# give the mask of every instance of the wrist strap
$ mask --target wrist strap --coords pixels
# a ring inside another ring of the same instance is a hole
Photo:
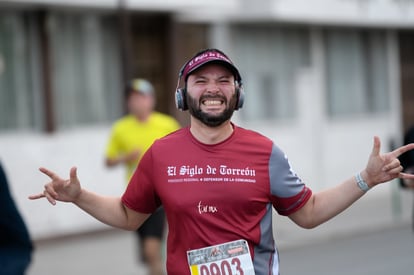
[[[371,188],[368,185],[363,179],[360,173],[358,173],[357,175],[356,173],[355,179],[356,177],[356,181],[358,186],[362,191],[366,192]]]

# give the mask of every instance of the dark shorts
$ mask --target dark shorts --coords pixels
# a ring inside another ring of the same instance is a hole
[[[136,231],[139,237],[142,239],[149,237],[155,237],[161,239],[163,238],[165,230],[166,224],[164,208],[160,207],[148,218],[140,228]]]

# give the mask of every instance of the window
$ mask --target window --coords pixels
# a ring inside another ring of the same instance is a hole
[[[52,107],[57,128],[107,122],[111,122],[122,114],[123,96],[121,81],[121,71],[119,42],[116,17],[97,14],[52,13],[47,15],[47,30],[50,52],[51,71],[50,69]],[[0,12],[0,130],[33,129],[41,131],[46,123],[44,107],[46,100],[43,90],[43,77],[41,51],[39,20],[40,13],[30,12],[5,12]]]
[[[6,130],[36,128],[40,128],[41,124],[40,113],[34,111],[39,109],[37,92],[40,91],[31,70],[34,60],[34,53],[36,46],[31,43],[30,38],[32,37],[28,22],[33,18],[29,18],[22,13],[12,12],[2,12],[0,15],[0,130]]]
[[[388,92],[388,85],[386,37],[384,33],[379,31],[339,30],[326,30],[325,35],[326,60],[327,94],[328,112],[331,117],[339,117],[352,114],[375,113],[387,111],[389,109]]]
[[[309,46],[309,34],[308,30],[297,28],[283,28],[264,26],[246,26],[236,31],[236,55],[239,59],[233,58],[236,65],[240,68],[244,83],[246,101],[241,114],[244,120],[261,120],[284,119],[294,118],[297,114],[295,86],[296,77],[300,69],[310,65]]]
[[[111,121],[119,116],[122,112],[123,96],[121,80],[120,50],[118,46],[117,25],[114,18],[107,18],[93,14],[62,14],[54,13],[49,18],[51,47],[52,51],[53,95],[57,126],[62,127]]]

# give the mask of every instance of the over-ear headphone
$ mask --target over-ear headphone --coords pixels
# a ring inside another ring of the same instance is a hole
[[[186,66],[188,62],[186,62],[182,67],[179,72],[176,90],[175,95],[175,100],[176,106],[179,110],[183,111],[188,110],[188,107],[186,99],[186,87],[179,88],[184,69]]]
[[[210,62],[217,62],[225,64],[234,74],[235,78],[235,91],[237,99],[235,110],[239,109],[243,106],[244,100],[244,91],[241,76],[239,72],[232,62],[224,53],[219,50],[215,49],[207,49],[199,52],[193,57],[183,65],[179,72],[175,94],[175,100],[176,106],[179,110],[184,111],[188,109],[187,100],[187,92],[186,87],[180,88],[180,83],[182,78],[184,77],[185,84],[189,74],[203,65]]]

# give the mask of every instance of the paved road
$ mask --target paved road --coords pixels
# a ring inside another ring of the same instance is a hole
[[[300,246],[280,249],[281,259],[281,275],[296,275],[300,274],[313,275],[388,275],[401,275],[414,274],[414,234],[409,224],[405,225],[372,232],[366,232],[356,235],[345,237],[338,239]]]
[[[345,235],[327,240],[317,240],[313,242],[308,242],[304,245],[283,246],[280,250],[281,258],[281,275],[296,275],[300,274],[313,275],[399,275],[414,274],[414,235],[409,224],[406,224],[354,234]],[[115,231],[109,231],[51,241],[43,242],[38,244],[32,265],[27,275],[47,275],[51,274],[70,275],[96,275],[141,275],[146,274],[144,266],[135,260],[137,249],[135,236],[131,232]]]
[[[141,262],[137,260],[138,245],[136,244],[137,240],[133,232],[117,230],[101,231],[78,236],[67,237],[61,239],[44,241],[36,244],[36,248],[33,261],[26,275],[53,275],[55,274],[64,275],[145,275],[146,271],[145,267]]]

